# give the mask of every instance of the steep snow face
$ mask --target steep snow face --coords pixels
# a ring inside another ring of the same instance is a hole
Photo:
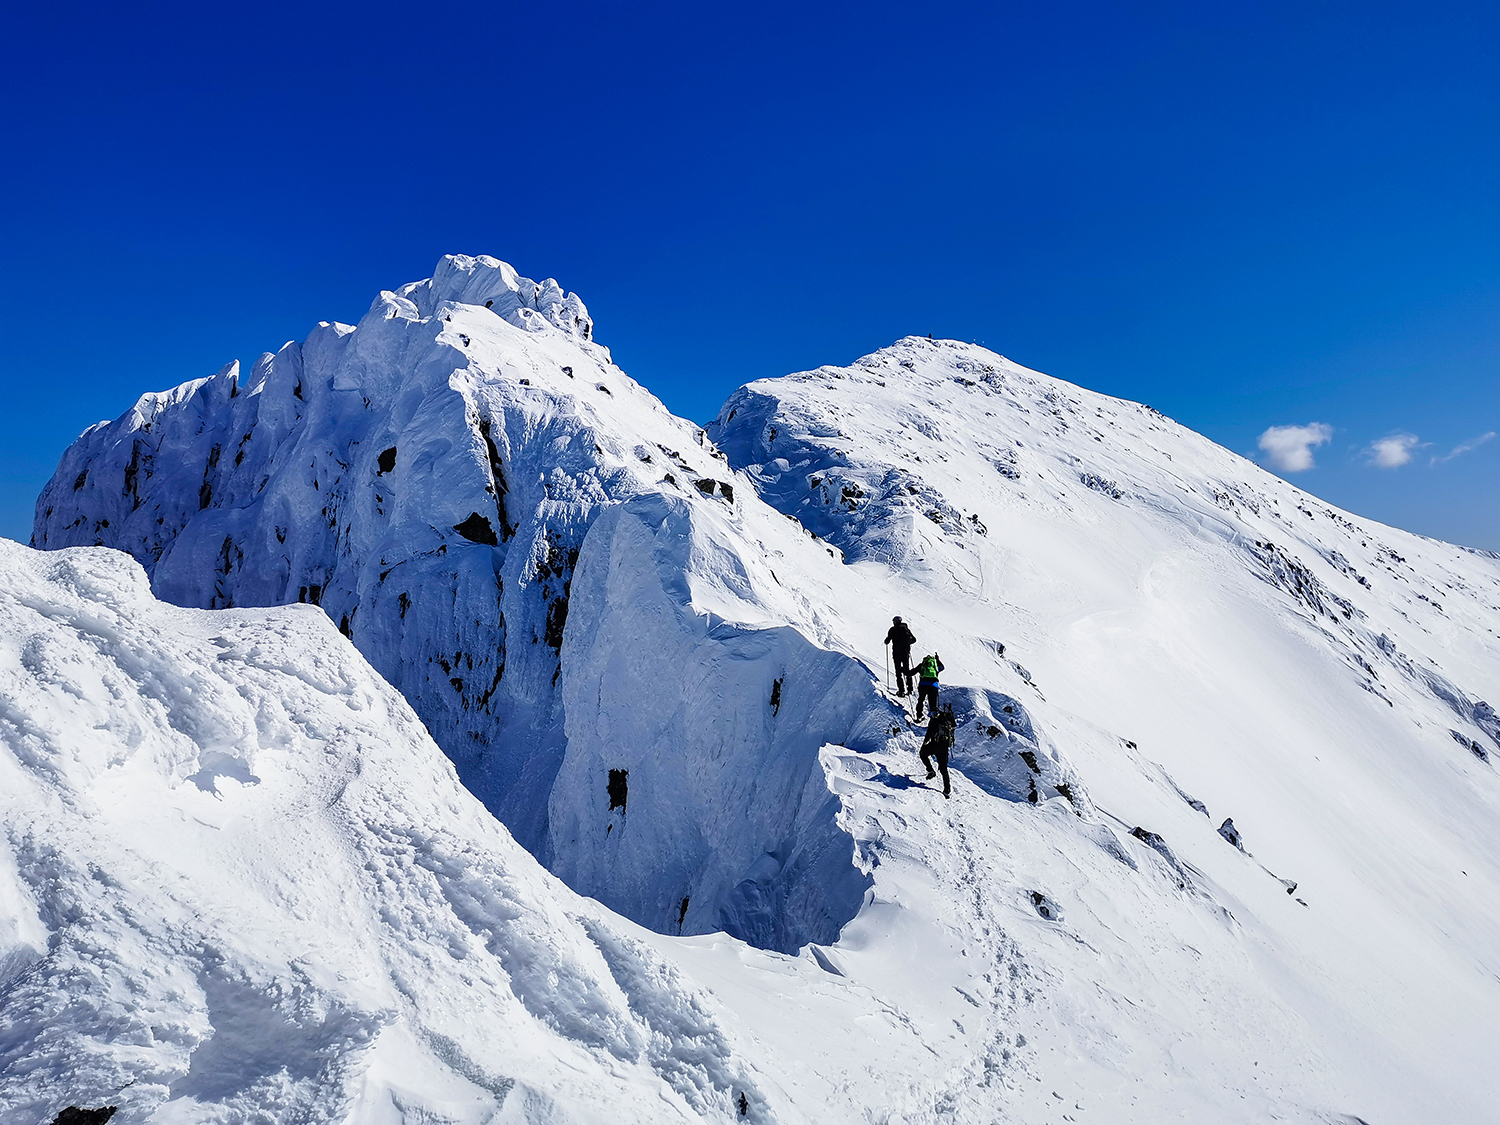
[[[299,1121],[373,1125],[430,1123],[741,1120],[741,1097],[755,1122],[786,1118],[783,1089],[763,1080],[709,995],[641,939],[649,935],[573,894],[541,869],[464,789],[409,707],[313,607],[202,612],[156,603],[140,567],[120,552],[83,548],[46,555],[0,541],[0,1103],[3,1122],[49,1121],[66,1106],[119,1107],[116,1123]]]
[[[1038,904],[1080,931],[1102,960],[1072,967],[1112,1002],[1079,999],[1066,1025],[1107,1025],[1118,1044],[1149,1053],[1162,1032],[1140,1034],[1131,1007],[1145,995],[1169,1023],[1170,996],[1202,996],[1196,1028],[1181,1033],[1208,1051],[1169,1108],[1182,1107],[1206,1068],[1227,1086],[1244,1076],[1312,1084],[1329,1108],[1382,1120],[1428,1120],[1439,1104],[1457,1120],[1485,1116],[1496,1092],[1485,1046],[1500,1006],[1493,937],[1500,925],[1496,697],[1500,695],[1500,564],[1492,557],[1386,528],[1336,510],[1143,406],[1105,397],[1025,369],[977,346],[911,338],[853,363],[750,384],[730,397],[708,434],[767,500],[843,551],[873,597],[906,614],[924,651],[941,650],[950,683],[969,692],[998,686],[1025,700],[1085,778],[1102,827],[1118,826],[1123,861],[1144,845],[1208,915],[1224,910],[1223,942],[1156,904],[1130,903],[1127,889],[1099,874],[1092,890],[1061,872],[1035,873]],[[1261,998],[1228,1019],[1261,1066],[1246,1070],[1223,1024],[1227,991],[1254,994],[1253,977],[1275,992],[1305,1064],[1266,1060],[1278,1026]],[[1013,825],[963,817],[963,847],[993,863],[1029,868],[1048,849],[999,846]],[[1135,912],[1157,911],[1154,987],[1117,972]],[[1035,948],[1030,964],[1068,965],[1068,952]],[[1216,980],[1194,981],[1185,950]]]
[[[818,647],[795,627],[761,616],[776,603],[754,587],[773,583],[763,563],[753,578],[744,563],[757,558],[733,516],[699,515],[684,501],[658,496],[638,499],[603,514],[588,534],[573,585],[572,612],[591,626],[568,631],[562,655],[569,752],[552,797],[553,821],[560,839],[555,870],[571,885],[660,930],[692,933],[723,929],[765,947],[793,952],[808,941],[831,943],[859,907],[869,881],[852,865],[852,840],[835,824],[838,807],[819,765],[818,748],[829,742],[874,749],[890,737],[894,709],[879,696],[866,669],[850,656]],[[703,586],[707,574],[739,588],[732,595],[762,612],[725,616],[700,609],[717,601]],[[704,554],[717,555],[728,573],[694,563]],[[680,591],[685,578],[700,588]]]

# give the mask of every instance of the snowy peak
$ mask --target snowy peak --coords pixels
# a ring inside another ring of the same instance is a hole
[[[1454,740],[1491,749],[1485,695],[1497,691],[1489,658],[1495,634],[1492,618],[1500,598],[1500,571],[1484,556],[1344,514],[1145,406],[1103,396],[1027,369],[975,345],[909,338],[842,368],[832,367],[750,384],[731,396],[708,432],[768,501],[843,549],[851,561],[866,560],[981,601],[1009,595],[1050,601],[1066,586],[1068,598],[1114,597],[1116,582],[1133,583],[1169,550],[1210,561],[1221,583],[1250,594],[1269,586],[1302,624],[1335,639],[1334,650],[1367,692],[1393,706],[1391,682],[1413,686],[1455,721]],[[1116,557],[1100,566],[1098,542],[1109,543]],[[1459,688],[1439,668],[1473,687]]]
[[[708,433],[768,502],[844,550],[854,572],[882,584],[927,646],[941,648],[953,685],[986,685],[1022,675],[1031,711],[1067,751],[1105,825],[1125,829],[1248,929],[1314,994],[1366,995],[1335,1018],[1321,1003],[1293,1001],[1333,1072],[1353,1073],[1407,1117],[1419,1111],[1404,1092],[1433,1084],[1414,1075],[1482,1064],[1463,1046],[1500,1002],[1495,975],[1476,970],[1497,915],[1494,900],[1471,889],[1500,880],[1500,858],[1488,829],[1500,812],[1493,699],[1500,694],[1500,569],[1492,559],[1343,513],[1145,407],[1100,395],[1025,369],[972,344],[909,338],[854,363],[750,383],[729,398]],[[1415,1050],[1382,1030],[1423,1020],[1431,1004],[1451,1013],[1451,1030]],[[1380,1041],[1378,1074],[1347,1054],[1352,1025],[1367,1044]],[[1396,978],[1413,991],[1369,996],[1366,982]],[[1454,1097],[1469,1105],[1484,1097],[1481,1083]]]
[[[1400,608],[1392,628],[1445,629],[1437,595],[1415,588],[1414,555],[1435,569],[1439,584],[1482,617],[1493,608],[1496,572],[1481,553],[1441,544],[1339,511],[1141,404],[1111,398],[1029,370],[975,345],[910,337],[844,368],[831,367],[749,384],[731,396],[708,431],[736,467],[748,475],[766,499],[845,551],[847,556],[941,577],[950,570],[923,566],[930,554],[970,572],[976,560],[1015,549],[1004,524],[1040,520],[1054,528],[1105,536],[1130,512],[1160,530],[1234,559],[1237,570],[1284,589],[1311,612],[1348,619],[1363,613],[1377,575]]]
[[[750,384],[730,396],[709,431],[735,464],[751,474],[771,501],[855,555],[897,563],[921,554],[921,537],[911,539],[909,516],[923,519],[954,545],[985,534],[988,526],[981,514],[955,501],[978,495],[997,477],[1014,482],[1029,477],[1034,501],[1066,502],[1079,485],[1118,500],[1122,477],[1145,496],[1174,489],[1173,455],[1164,447],[1186,447],[1221,471],[1241,475],[1255,467],[1143,406],[1100,395],[1020,366],[977,345],[910,337],[843,367],[830,367]]]
[[[592,339],[593,323],[582,301],[573,293],[564,293],[554,278],[539,283],[518,275],[510,265],[488,256],[447,255],[439,262],[431,279],[406,285],[395,293],[383,292],[374,305],[388,316],[405,315],[421,320],[438,314],[445,303],[474,305],[489,309],[513,326],[529,332],[546,332],[550,326],[586,342]]]

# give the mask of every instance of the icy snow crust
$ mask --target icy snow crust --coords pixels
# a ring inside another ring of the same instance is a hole
[[[641,937],[688,979],[707,983],[759,1069],[751,1119],[872,1121],[1354,1121],[1482,1120],[1495,1098],[1486,1045],[1499,1010],[1494,776],[1500,571],[1495,560],[1339,513],[1152,412],[1025,370],[977,346],[909,339],[855,363],[752,384],[733,395],[707,434],[676,418],[609,363],[579,302],[489,259],[451,258],[433,280],[383,295],[357,329],[331,325],[261,361],[243,386],[235,369],[142,402],[71,448],[37,507],[36,546],[105,543],[134,553],[166,600],[202,607],[316,600],[417,710],[470,789],[570,886],[658,932]],[[951,803],[925,785],[914,754],[922,736],[881,683],[881,639],[894,611],[947,663],[944,693],[960,720]],[[719,937],[675,938],[720,929],[794,960]]]

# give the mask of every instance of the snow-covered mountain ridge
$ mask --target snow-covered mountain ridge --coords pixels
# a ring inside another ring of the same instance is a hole
[[[1495,778],[1499,571],[1494,560],[1341,514],[1147,409],[1084,391],[967,344],[909,339],[850,365],[754,383],[734,394],[706,433],[672,415],[609,362],[580,301],[490,259],[451,258],[430,281],[382,295],[356,329],[331,324],[258,364],[150,397],[73,446],[37,505],[36,546],[105,543],[136,555],[159,597],[193,607],[318,602],[420,715],[471,789],[566,883],[662,933],[729,932],[800,956],[836,990],[863,989],[937,1059],[932,1074],[820,1041],[806,1063],[825,1085],[795,1091],[783,1113],[810,1113],[807,1089],[874,1120],[1156,1120],[1185,1111],[1204,1120],[1425,1120],[1437,1105],[1461,1120],[1493,1096],[1483,1044],[1497,1010]],[[889,614],[900,611],[947,664],[945,695],[961,717],[953,802],[910,782],[918,736],[878,682]],[[796,1022],[730,973],[714,978],[763,1041],[796,1035]]]

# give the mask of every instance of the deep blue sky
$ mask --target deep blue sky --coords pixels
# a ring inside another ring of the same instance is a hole
[[[1048,4],[474,5],[13,5],[0,23],[1,199],[0,534],[26,539],[34,496],[82,427],[125,410],[141,391],[169,386],[303,336],[318,319],[357,320],[379,290],[427,276],[442,252],[491,253],[581,294],[618,362],[678,412],[704,421],[741,381],[854,358],[910,332],[979,340],[1020,362],[1101,391],[1144,401],[1247,455],[1267,426],[1324,423],[1334,432],[1296,483],[1355,511],[1431,535],[1500,550],[1500,438],[1441,464],[1432,459],[1500,426],[1500,5],[1325,3]],[[1363,450],[1393,432],[1417,435],[1410,464],[1372,468]]]

